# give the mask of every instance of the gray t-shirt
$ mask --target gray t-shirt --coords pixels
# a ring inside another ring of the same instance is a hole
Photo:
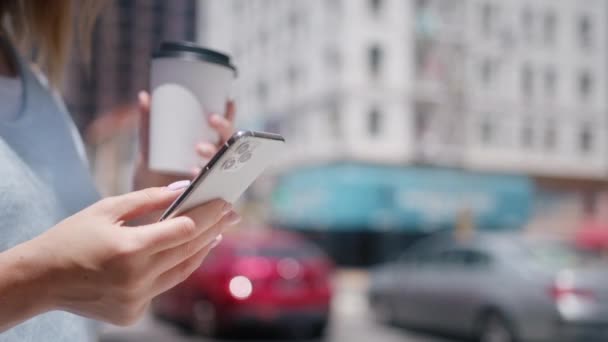
[[[99,197],[89,173],[88,167],[82,157],[82,142],[74,139],[76,130],[70,117],[41,79],[35,75],[26,62],[13,52],[14,57],[18,62],[22,89],[17,114],[0,118],[0,251],[6,250],[20,243],[33,238],[62,220],[96,201]],[[5,332],[0,334],[0,342],[9,341],[31,342],[48,341],[58,342],[77,341],[96,341],[93,322],[73,314],[57,311],[53,311],[33,318]],[[0,96],[0,105],[5,102]],[[14,99],[10,99],[6,102],[14,103]]]
[[[20,78],[11,78],[3,76],[0,76],[0,100],[2,101],[0,107],[0,122],[17,119],[16,118],[20,115],[22,87]]]

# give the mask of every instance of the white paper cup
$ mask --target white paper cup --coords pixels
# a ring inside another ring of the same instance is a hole
[[[217,135],[208,124],[207,117],[213,113],[223,115],[233,81],[236,76],[236,70],[227,55],[189,43],[165,42],[153,56],[151,64],[150,86],[151,90],[151,104],[149,142],[149,166],[151,170],[168,173],[188,173],[202,162],[195,150],[196,144],[202,141],[214,142],[218,139]]]

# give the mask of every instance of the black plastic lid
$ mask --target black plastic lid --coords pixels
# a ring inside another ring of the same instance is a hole
[[[166,58],[166,57],[191,59],[200,60],[221,65],[231,69],[236,73],[237,72],[236,67],[232,64],[229,56],[223,53],[205,48],[197,45],[191,42],[178,42],[170,41],[168,42],[162,42],[159,49],[151,55],[154,58]]]

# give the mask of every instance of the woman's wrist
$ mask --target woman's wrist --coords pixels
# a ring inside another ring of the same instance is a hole
[[[48,256],[43,256],[43,251],[37,251],[33,240],[19,245],[4,252],[0,253],[0,332],[39,314],[52,310],[56,307],[52,282],[52,272],[48,262]]]

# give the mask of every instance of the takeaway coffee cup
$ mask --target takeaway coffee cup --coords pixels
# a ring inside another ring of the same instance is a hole
[[[223,114],[233,81],[236,76],[236,69],[227,55],[186,42],[164,42],[152,56],[150,80],[151,94],[151,104],[149,142],[149,169],[169,173],[188,173],[202,161],[195,151],[196,144],[201,141],[216,141],[217,135],[208,124],[207,118],[211,113]]]

